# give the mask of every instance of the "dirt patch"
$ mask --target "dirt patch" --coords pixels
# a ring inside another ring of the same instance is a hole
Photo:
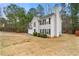
[[[0,35],[0,49],[1,53],[0,51],[1,54],[0,55],[12,55],[10,56],[19,55],[23,55],[21,56],[28,55],[37,55],[35,56],[42,55],[79,55],[79,43],[78,45],[79,41],[79,37],[77,37],[74,35],[64,34],[60,37],[56,38],[44,38],[36,37],[29,35],[25,33],[15,33],[1,32]]]

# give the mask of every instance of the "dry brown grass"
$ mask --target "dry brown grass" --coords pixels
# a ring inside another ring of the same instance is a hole
[[[12,33],[4,32],[0,32],[0,49],[1,55],[24,55],[22,56],[27,55],[79,55],[79,37],[74,36],[76,35],[65,34],[58,38],[44,38],[36,37],[29,35],[25,33]]]

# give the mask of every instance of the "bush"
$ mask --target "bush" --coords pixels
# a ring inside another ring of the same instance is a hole
[[[34,32],[33,35],[34,36],[45,38],[47,38],[47,35],[46,34]]]
[[[40,37],[45,38],[47,38],[47,35],[42,33],[40,33]]]
[[[42,36],[40,37],[47,38],[47,35],[46,34],[42,34]]]
[[[33,36],[37,36],[37,32],[33,32]]]
[[[45,35],[42,33],[40,33],[40,37],[43,37]]]
[[[36,36],[41,37],[41,34],[39,33],[36,34],[38,35]]]

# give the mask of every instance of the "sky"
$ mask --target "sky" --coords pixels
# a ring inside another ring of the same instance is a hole
[[[48,3],[16,3],[16,5],[26,8],[28,10],[30,8],[35,8],[40,4],[45,8]],[[0,7],[4,7],[9,5],[11,3],[0,3]],[[52,8],[55,4],[56,3],[49,3],[50,6],[51,4]]]
[[[47,11],[47,7],[48,3],[17,3],[15,4],[21,7],[25,8],[26,12],[27,13],[30,8],[35,8],[40,4],[44,7],[45,11],[44,10],[45,14]],[[9,3],[0,3],[0,8],[6,7],[7,6],[11,4]],[[49,5],[52,9],[52,13],[53,12],[53,8],[56,3],[49,3]],[[60,4],[59,3],[59,5],[60,5]],[[4,15],[4,14],[3,13],[3,15]]]

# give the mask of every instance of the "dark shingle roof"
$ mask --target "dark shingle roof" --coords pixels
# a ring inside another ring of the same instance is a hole
[[[55,14],[53,13],[43,16],[35,16],[38,17],[41,19],[50,17],[51,16]]]

